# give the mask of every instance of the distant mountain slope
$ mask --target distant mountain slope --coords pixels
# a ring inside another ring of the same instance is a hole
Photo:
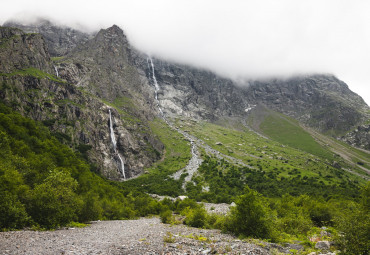
[[[369,113],[370,109],[361,97],[350,90],[346,84],[335,77],[331,75],[310,75],[312,76],[296,77],[283,80],[270,80],[265,82],[257,81],[251,82],[248,88],[248,99],[253,104],[263,104],[272,109],[279,111],[323,132],[335,135],[343,134],[352,128],[362,123],[370,117]]]

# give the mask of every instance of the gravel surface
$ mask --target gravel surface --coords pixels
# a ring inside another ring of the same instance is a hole
[[[267,246],[263,248],[257,245],[241,241],[230,235],[220,233],[220,230],[207,230],[192,228],[182,225],[174,225],[162,224],[158,218],[142,218],[138,220],[112,221],[103,221],[95,222],[88,227],[50,231],[22,231],[0,232],[0,254],[225,254],[270,254]]]

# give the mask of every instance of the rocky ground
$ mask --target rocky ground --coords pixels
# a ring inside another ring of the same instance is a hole
[[[281,251],[288,251],[280,247],[269,245],[262,247],[252,243],[241,241],[230,235],[220,233],[220,230],[206,230],[193,228],[182,225],[174,225],[162,224],[158,218],[143,218],[138,220],[112,221],[101,221],[92,223],[90,226],[83,228],[74,228],[52,231],[22,231],[0,232],[0,254],[225,254],[271,254],[273,249],[278,249]]]

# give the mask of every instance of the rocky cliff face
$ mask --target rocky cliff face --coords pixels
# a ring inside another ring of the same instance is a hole
[[[150,166],[159,156],[158,151],[163,149],[161,143],[154,138],[145,122],[138,119],[125,121],[125,112],[108,105],[101,100],[73,84],[67,82],[53,75],[54,71],[42,35],[26,34],[17,29],[1,28],[0,33],[1,37],[0,58],[2,68],[0,75],[0,98],[25,115],[44,122],[53,132],[67,143],[72,145],[84,153],[88,149],[87,154],[90,160],[97,165],[103,175],[109,178],[117,180],[123,178],[118,165],[116,152],[113,148],[109,130],[109,108],[112,112],[112,122],[117,144],[117,151],[123,156],[126,172],[126,176],[130,177],[140,174],[144,168]]]
[[[345,136],[341,137],[341,141],[342,140],[353,146],[360,148],[365,149],[370,151],[370,124],[365,124],[359,126],[353,130],[347,133]]]
[[[10,73],[23,68],[33,67],[48,72],[52,72],[52,67],[46,45],[42,39],[42,35],[38,34],[26,34],[22,31],[18,29],[13,29],[0,27],[0,73]]]
[[[369,118],[368,107],[361,97],[349,90],[347,85],[332,75],[313,75],[283,79],[251,81],[241,84],[237,84],[232,80],[220,77],[211,72],[179,64],[169,62],[157,58],[152,59],[154,66],[154,72],[160,88],[158,95],[163,110],[170,116],[181,115],[209,120],[213,120],[225,116],[243,116],[245,110],[256,104],[263,104],[268,107],[293,117],[321,131],[336,135],[343,134]],[[98,97],[103,98],[111,102],[120,97],[126,97],[135,102],[139,102],[140,110],[131,110],[131,115],[140,112],[148,119],[156,110],[156,106],[153,100],[154,90],[153,71],[147,55],[137,51],[130,44],[122,30],[116,26],[102,30],[93,38],[88,40],[89,35],[79,36],[74,36],[74,47],[70,47],[69,40],[61,41],[65,48],[73,48],[65,59],[60,62],[58,68],[62,77],[71,83],[84,88]],[[60,28],[44,20],[37,25],[23,27],[39,31],[46,37],[53,38],[70,33],[68,28]],[[55,41],[50,40],[49,48],[57,48]],[[21,24],[12,23],[21,28]],[[150,115],[147,109],[153,109]]]
[[[306,124],[323,132],[327,132],[335,135],[344,133],[369,118],[369,108],[362,98],[350,90],[346,84],[335,77],[331,75],[312,75],[303,77],[295,77],[283,80],[256,81],[250,82],[246,89],[248,99],[251,104],[261,104],[295,118]]]
[[[141,67],[146,72],[148,80],[153,84],[153,70],[160,88],[158,95],[161,105],[167,115],[172,117],[181,116],[185,116],[198,119],[213,120],[222,117],[241,117],[245,112],[244,110],[248,107],[248,103],[245,91],[235,86],[232,80],[221,77],[209,71],[197,69],[187,66],[168,62],[158,59],[147,59],[146,65]],[[150,60],[153,64],[153,69]]]
[[[67,27],[59,26],[54,24],[47,20],[39,18],[35,22],[31,23],[23,24],[19,22],[15,21],[8,21],[3,25],[9,27],[14,27],[18,28],[27,33],[38,33],[43,35],[45,41],[48,48],[49,54],[53,57],[63,56],[67,54],[72,50],[78,45],[86,42],[94,36],[92,34],[86,33]]]

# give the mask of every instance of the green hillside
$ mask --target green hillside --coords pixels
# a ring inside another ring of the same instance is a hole
[[[106,219],[126,219],[146,215],[150,213],[160,213],[158,203],[145,194],[129,189],[119,188],[91,171],[91,167],[83,158],[81,153],[73,151],[65,145],[61,144],[42,124],[22,116],[0,103],[0,198],[0,229],[17,229],[29,226],[45,228],[54,228],[60,226],[64,226],[72,221],[87,222],[91,220]],[[140,207],[135,203],[141,201]]]
[[[260,125],[260,129],[262,133],[266,135],[272,139],[281,143],[301,150],[312,154],[322,158],[333,159],[332,153],[325,149],[319,144],[315,141],[313,137],[302,128],[296,120],[275,112],[269,110],[269,113],[264,119]]]

